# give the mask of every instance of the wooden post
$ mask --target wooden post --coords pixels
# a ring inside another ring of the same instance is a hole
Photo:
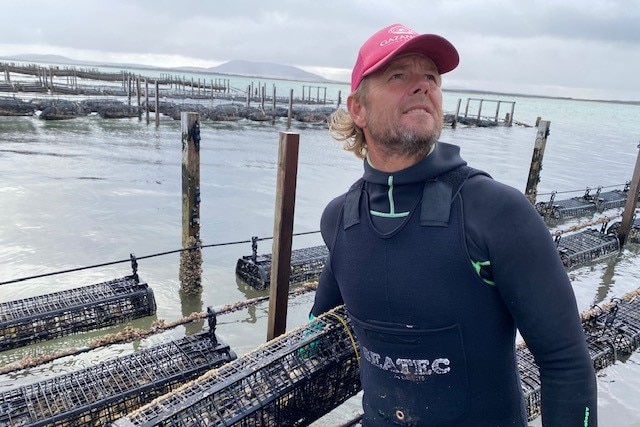
[[[276,197],[271,270],[267,340],[271,340],[285,332],[287,311],[289,283],[291,271],[291,254],[294,218],[299,139],[299,134],[284,132],[280,132]]]
[[[537,185],[540,179],[540,171],[542,167],[542,162],[547,139],[549,133],[550,121],[541,120],[537,131],[537,133],[532,158],[528,179],[525,191],[525,195],[532,204],[535,204],[537,193]]]
[[[479,110],[478,109],[477,121],[480,122],[481,118],[481,112],[483,104],[483,99],[480,99]]]
[[[159,111],[159,83],[156,79],[155,84],[155,126],[159,128],[159,116],[160,112]]]
[[[139,74],[136,78],[136,88],[137,98],[138,116],[140,122],[142,119],[141,110],[142,112],[141,105],[141,87],[140,76]]]
[[[277,103],[276,92],[276,87],[274,83],[273,88],[273,93],[272,95],[273,99],[273,103],[272,105],[274,114],[274,118],[275,118],[275,114],[277,106],[276,101]]]
[[[148,79],[145,79],[145,94],[146,114],[146,124],[148,125],[150,124],[149,103],[149,84]]]
[[[250,106],[251,94],[251,85],[248,85],[247,87],[247,91],[246,106],[248,107]]]
[[[131,78],[131,74],[129,73],[127,73],[126,85],[128,86],[126,88],[128,100],[128,105],[130,108],[131,104],[131,82],[132,84]]]
[[[502,101],[497,101],[497,106],[494,120],[497,124],[498,121],[500,108],[501,102]]]
[[[341,104],[341,89],[338,93],[337,108],[339,108]]]
[[[324,87],[323,103],[324,106],[326,103],[326,99],[327,89],[328,88]]]
[[[261,107],[262,111],[264,111],[264,107],[266,94],[266,88],[267,87],[264,86],[260,87],[260,99]]]
[[[465,113],[464,117],[466,118],[468,114],[469,105],[470,101],[470,98],[467,98],[466,106],[465,109]]]
[[[461,104],[461,98],[459,98],[457,104],[456,112],[453,119],[452,123],[452,127],[455,128],[457,125]]]
[[[621,224],[618,230],[618,236],[621,250],[623,246],[632,224],[637,204],[638,196],[640,188],[640,152],[639,150],[632,178],[629,189],[627,193],[627,198]],[[640,148],[640,143],[637,147]]]
[[[287,127],[288,130],[291,126],[292,113],[293,103],[293,88],[292,90],[291,88],[290,93],[288,108]]]
[[[200,142],[199,113],[181,112],[182,149],[182,249],[194,248],[181,251],[180,274],[181,290],[187,294],[199,293],[202,289],[201,281],[202,261],[200,242]]]
[[[512,125],[514,112],[515,106],[515,102],[512,102],[511,105],[511,112],[508,124],[509,124],[510,127]]]

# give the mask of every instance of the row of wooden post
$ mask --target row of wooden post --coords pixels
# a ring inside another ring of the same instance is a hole
[[[286,323],[292,247],[299,145],[299,133],[280,132],[276,192],[275,210],[269,302],[267,339],[270,340],[284,333],[286,329]],[[183,197],[182,240],[183,248],[182,257],[187,257],[190,251],[200,251],[199,242],[200,221],[199,200],[200,177],[199,166],[200,161],[199,152],[199,114],[182,112],[181,117],[182,141],[182,181]],[[525,194],[531,203],[535,203],[540,172],[550,126],[550,121],[540,120],[537,131]],[[621,247],[629,232],[635,211],[640,187],[640,149],[627,196],[627,200],[621,226],[618,231]],[[193,284],[181,283],[181,289],[194,289]]]
[[[496,102],[496,110],[494,120],[497,123],[499,119],[501,104],[504,103],[511,104],[511,109],[510,113],[506,113],[505,118],[505,122],[508,126],[512,125],[515,106],[515,101],[509,101],[493,100],[474,98],[467,98],[464,115],[465,119],[467,116],[468,118],[470,101],[479,101],[479,105],[476,119],[480,122],[482,115],[482,109],[484,102]],[[462,99],[458,99],[457,107],[452,126],[455,127],[459,116],[460,116],[461,100]]]

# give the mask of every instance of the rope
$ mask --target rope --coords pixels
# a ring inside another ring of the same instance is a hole
[[[551,195],[555,193],[556,194],[580,193],[581,193],[585,192],[587,188],[591,190],[600,188],[601,189],[606,189],[618,187],[623,187],[627,185],[627,183],[623,183],[625,184],[618,184],[606,186],[590,187],[586,187],[582,189],[572,190],[558,191],[554,191],[546,193],[537,193],[537,196]]]
[[[549,230],[552,235],[555,236],[561,235],[565,233],[576,231],[580,230],[587,227],[599,224],[606,223],[610,222],[612,220],[622,216],[622,214],[617,217],[615,216],[612,217],[608,216],[601,217],[582,223],[571,226],[566,229],[560,230]]]
[[[52,272],[29,276],[0,282],[0,286],[29,280],[63,274],[107,266],[123,263],[127,263],[131,262],[131,258],[119,260],[80,267]],[[204,248],[219,247],[232,245],[253,243],[252,240],[243,240],[241,241],[237,241],[218,243],[206,245],[200,245],[193,247],[185,248],[136,257],[134,258],[137,260],[147,259],[161,256]],[[307,232],[295,233],[292,236],[299,236],[319,233],[320,230]],[[256,238],[257,241],[261,241],[273,239],[273,237]]]
[[[349,338],[354,349],[355,356],[358,363],[358,366],[360,366],[360,357],[358,349],[355,338],[354,339],[353,335],[346,322],[342,317],[332,312],[329,312],[328,315],[335,318],[341,323],[345,330]]]
[[[150,337],[181,325],[209,318],[207,312],[195,312],[187,316],[168,323],[165,319],[156,319],[149,330],[145,330],[128,326],[119,332],[105,335],[90,342],[87,347],[73,348],[39,356],[26,356],[17,362],[3,366],[0,370],[0,375],[34,367],[63,357],[76,355],[113,344],[126,343]],[[269,300],[269,295],[225,305],[214,309],[216,315],[229,314],[247,307]],[[316,290],[318,282],[307,282],[287,294],[291,297],[295,297]]]

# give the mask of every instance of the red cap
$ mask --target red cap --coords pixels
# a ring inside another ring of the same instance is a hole
[[[400,53],[420,53],[431,59],[441,75],[456,68],[459,62],[459,54],[453,45],[443,37],[432,34],[420,34],[400,24],[394,24],[379,31],[369,38],[360,49],[358,58],[352,72],[351,87],[352,92],[355,91],[364,77],[380,69]]]

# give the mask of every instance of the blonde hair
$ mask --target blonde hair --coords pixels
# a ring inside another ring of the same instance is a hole
[[[367,153],[367,144],[362,129],[356,125],[348,111],[342,108],[339,108],[329,116],[328,120],[329,130],[331,135],[335,140],[343,142],[343,148],[347,151],[353,151],[356,156],[360,158],[365,158]],[[359,85],[357,89],[352,94],[353,98],[366,105],[366,77]]]

